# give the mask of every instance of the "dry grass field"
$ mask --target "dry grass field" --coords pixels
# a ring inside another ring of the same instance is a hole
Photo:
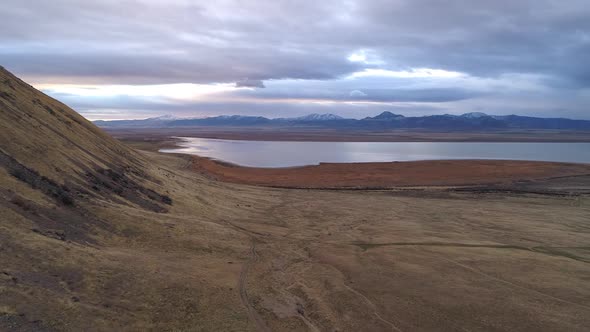
[[[160,154],[147,148],[139,152],[109,137],[65,106],[32,89],[8,73],[0,69],[0,273],[0,330],[18,331],[400,331],[586,331],[590,323],[590,182],[587,176],[536,179],[520,184],[518,191],[428,186],[381,190],[280,189],[217,181],[194,171],[192,157]]]

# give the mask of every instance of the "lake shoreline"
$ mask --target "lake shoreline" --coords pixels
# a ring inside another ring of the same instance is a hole
[[[204,176],[218,181],[250,185],[283,188],[306,189],[381,189],[423,187],[452,187],[495,186],[512,187],[516,184],[524,184],[555,179],[570,179],[578,177],[590,180],[590,164],[534,161],[504,160],[438,160],[383,162],[325,163],[315,165],[273,168],[253,167],[243,166],[203,156],[183,154],[188,161],[188,166],[191,170]],[[178,148],[182,140],[172,137],[118,137],[125,143],[136,149],[157,152],[161,149]]]
[[[323,163],[316,165],[280,168],[262,168],[241,166],[209,158],[191,155],[190,169],[209,178],[224,182],[273,187],[308,189],[381,189],[419,187],[511,186],[515,184],[554,179],[590,176],[590,165],[552,162],[500,160],[443,160],[396,162],[358,163]]]
[[[507,142],[503,143],[495,142],[317,142],[285,141],[256,141],[209,139],[189,137],[172,137],[178,147],[172,148],[162,148],[158,152],[187,154],[210,158],[246,167],[275,168],[295,167],[317,165],[321,163],[373,163],[432,160],[518,160],[548,162],[579,163],[590,163],[590,143]]]

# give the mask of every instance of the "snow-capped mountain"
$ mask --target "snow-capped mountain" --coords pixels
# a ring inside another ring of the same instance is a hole
[[[468,113],[465,113],[461,115],[461,117],[468,118],[475,118],[488,117],[489,115],[485,113],[479,112],[472,112]]]
[[[313,113],[315,114],[311,114],[304,116],[295,118],[295,120],[304,121],[320,121],[335,120],[339,120],[344,119],[343,117],[333,114],[321,114]]]

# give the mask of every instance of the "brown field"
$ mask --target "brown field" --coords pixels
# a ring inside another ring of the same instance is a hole
[[[175,202],[166,214],[104,202],[84,204],[116,229],[94,231],[95,245],[83,245],[74,240],[60,240],[44,230],[29,233],[16,224],[4,224],[0,327],[7,329],[91,330],[314,331],[444,331],[477,330],[519,331],[585,331],[590,321],[590,217],[590,199],[586,194],[484,193],[478,190],[461,192],[433,189],[402,191],[339,191],[274,189],[217,182],[193,172],[191,158],[142,152],[152,165],[149,171],[158,176]],[[8,209],[2,218],[25,221]],[[588,191],[588,178],[575,184]]]
[[[590,290],[586,276],[590,273],[590,202],[586,194],[576,194],[573,189],[590,190],[590,176],[548,180],[553,186],[569,188],[565,191],[537,193],[524,191],[516,193],[498,192],[485,193],[478,189],[459,191],[431,188],[410,190],[336,191],[273,189],[222,183],[202,178],[200,192],[207,194],[208,217],[221,233],[199,231],[194,241],[206,241],[213,251],[203,256],[219,257],[217,263],[192,263],[207,270],[198,274],[211,283],[211,276],[226,276],[227,297],[241,301],[233,307],[223,307],[222,312],[237,310],[248,327],[259,330],[381,331],[496,330],[524,331],[585,330],[590,316]],[[190,158],[146,153],[159,165],[164,165],[177,176],[175,186],[190,196],[194,175]],[[541,172],[564,171],[542,163]],[[224,246],[233,247],[238,257],[225,253]],[[443,173],[448,169],[440,164],[431,166]],[[172,266],[182,263],[186,258],[166,262]],[[187,230],[197,225],[175,224]],[[149,264],[160,265],[152,258],[146,258]],[[221,320],[227,322],[226,312]]]

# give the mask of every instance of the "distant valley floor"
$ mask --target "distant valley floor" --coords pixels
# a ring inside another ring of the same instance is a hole
[[[395,130],[372,131],[366,130],[342,130],[322,128],[272,127],[180,127],[178,128],[102,128],[115,137],[126,140],[164,140],[171,136],[181,136],[207,138],[241,140],[278,141],[305,141],[380,142],[590,142],[590,131],[530,130],[500,131],[464,132],[421,131],[401,129]]]

